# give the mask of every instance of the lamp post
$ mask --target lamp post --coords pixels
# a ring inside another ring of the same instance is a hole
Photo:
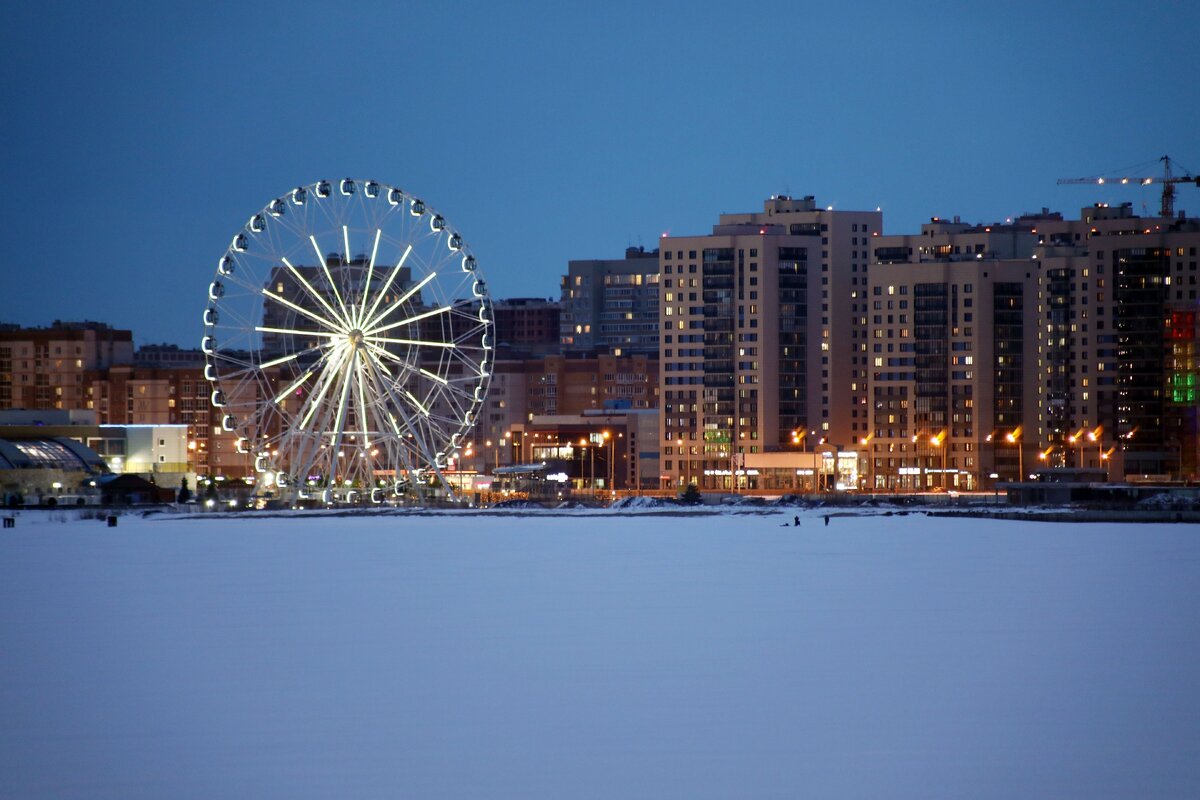
[[[688,474],[690,470],[690,460],[683,460],[683,476],[685,477],[685,481],[683,487],[685,490],[689,482],[688,479]],[[684,456],[684,442],[682,438],[678,438],[676,442],[679,455]]]
[[[866,479],[866,490],[873,493],[872,476],[873,460],[870,442],[873,435],[869,435],[861,438],[861,444],[867,448],[866,458],[867,462]]]
[[[589,437],[581,439],[581,444],[589,454],[589,492],[594,498],[596,493],[595,488],[595,473],[594,468],[595,450],[595,446],[590,442]]]
[[[1049,462],[1049,457],[1055,446],[1052,445],[1047,447],[1044,451],[1040,451],[1038,455],[1038,459],[1048,466]]]
[[[946,434],[944,430],[935,436],[930,436],[930,442],[933,447],[941,449],[942,457],[941,482],[941,488],[945,491],[947,487],[946,476],[946,465],[947,463],[946,452],[948,448],[945,445],[943,440]]]
[[[1006,441],[1016,446],[1018,454],[1018,482],[1024,482],[1025,478],[1023,467],[1023,448],[1019,440],[1022,428],[1019,425],[1015,430],[1006,435]]]
[[[816,468],[816,483],[818,492],[825,492],[828,482],[825,477],[824,464],[824,458],[825,452],[823,448],[820,452],[820,464]],[[818,442],[818,446],[823,446],[827,444],[827,437],[821,437]],[[836,468],[836,449],[835,451],[835,470]],[[815,446],[813,452],[817,452]]]
[[[615,439],[608,430],[602,431],[602,442],[608,442],[610,451],[609,456],[609,468],[608,487],[610,496],[615,500]]]
[[[914,464],[915,473],[910,475],[913,491],[917,491],[922,488],[918,483],[918,478],[921,473],[921,468],[919,452],[919,434],[915,433],[911,438],[911,443],[913,444]]]
[[[989,476],[989,479],[995,481],[997,476],[995,463],[996,461],[996,446],[994,443],[995,433],[994,431],[986,436],[986,442],[991,444],[992,456],[992,472]],[[982,475],[983,461],[981,455],[980,462],[980,484],[982,487]]]
[[[1097,426],[1097,428],[1087,433],[1088,440],[1096,443],[1098,460],[1098,467],[1104,467],[1103,462],[1102,431],[1102,426]]]
[[[791,433],[791,443],[795,446],[801,446],[801,452],[804,452],[807,436],[807,431],[803,431],[795,428]],[[792,488],[794,492],[798,487],[797,470],[792,468]]]

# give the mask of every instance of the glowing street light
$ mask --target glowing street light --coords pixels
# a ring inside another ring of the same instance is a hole
[[[594,458],[595,454],[595,448],[588,445],[588,439],[585,437],[580,439],[580,445],[585,451],[589,452],[590,459],[589,480],[589,490],[594,496],[595,492]]]
[[[862,446],[868,448],[866,453],[867,465],[866,475],[867,491],[873,491],[872,471],[873,461],[871,450],[870,442],[873,437],[873,434],[861,438],[860,442]]]
[[[1023,467],[1023,448],[1019,441],[1022,430],[1021,425],[1005,436],[1007,443],[1013,444],[1017,447],[1019,467],[1018,468],[1018,480],[1023,482],[1025,478]]]
[[[930,437],[930,443],[933,447],[941,449],[942,457],[942,468],[941,472],[942,478],[941,482],[943,491],[947,488],[947,480],[946,476],[947,464],[947,453],[948,447],[945,447],[943,443],[947,433],[944,429],[936,435]]]
[[[1088,440],[1095,443],[1097,447],[1098,463],[1098,467],[1105,467],[1104,462],[1104,455],[1102,443],[1102,437],[1103,429],[1102,425],[1098,425],[1095,429],[1088,431],[1087,436]]]
[[[684,460],[684,474],[685,480],[684,487],[686,488],[690,483],[690,457]],[[684,446],[684,442],[682,438],[678,438],[676,441],[678,451],[680,455],[684,455],[683,446]]]
[[[619,433],[618,437],[614,437],[609,430],[604,430],[601,435],[602,442],[608,442],[610,451],[609,456],[609,469],[608,486],[611,497],[615,500],[615,449],[616,439],[624,435]]]

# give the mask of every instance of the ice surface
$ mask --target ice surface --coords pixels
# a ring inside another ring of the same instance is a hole
[[[0,798],[869,798],[1200,797],[1200,530],[1185,525],[1074,525],[896,516],[835,517],[829,526],[807,511],[802,528],[780,527],[795,511],[777,515],[495,516],[143,520],[124,516],[115,530],[94,521],[36,525],[29,513],[0,537]]]

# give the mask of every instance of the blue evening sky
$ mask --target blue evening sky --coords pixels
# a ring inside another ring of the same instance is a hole
[[[754,210],[772,193],[814,194],[822,206],[883,209],[887,233],[913,232],[932,214],[987,222],[1046,206],[1072,214],[1097,199],[1157,209],[1157,190],[1055,186],[1057,177],[1099,174],[1168,154],[1200,170],[1200,2],[1041,2],[688,3],[624,2],[478,3],[14,3],[7,6],[0,36],[3,168],[0,320],[28,324],[90,317],[133,329],[138,342],[168,341],[197,346],[205,288],[232,233],[272,197],[320,178],[369,177],[410,190],[444,213],[473,246],[495,296],[558,296],[558,280],[570,258],[618,257],[628,245],[654,246],[659,233],[705,233],[720,212]],[[1200,191],[1182,186],[1178,206],[1200,213]]]

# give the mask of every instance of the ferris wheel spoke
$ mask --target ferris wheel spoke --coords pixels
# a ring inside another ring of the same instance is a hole
[[[302,336],[311,336],[319,338],[328,338],[332,339],[341,337],[343,334],[336,332],[329,332],[262,326],[255,326],[255,331],[259,332],[283,334]]]
[[[332,317],[337,318],[339,313],[331,306],[321,293],[317,292],[307,280],[303,276],[295,266],[293,266],[287,258],[282,258],[281,261],[284,265],[297,280],[304,287],[311,297],[317,300],[320,304]]]
[[[299,427],[300,432],[307,432],[307,425],[323,402],[325,395],[334,382],[344,359],[344,349],[338,349],[337,355],[331,362],[326,365],[317,385],[317,394],[309,396],[302,408],[303,415]]]
[[[366,323],[368,326],[376,324],[373,316],[381,303],[412,252],[413,246],[410,242],[407,246],[400,258],[389,274],[384,284],[376,294],[375,298],[369,311],[364,315],[364,319],[370,319],[373,321]],[[415,292],[411,292],[403,296],[406,298]]]
[[[446,342],[439,342],[426,340],[404,339],[374,336],[366,337],[366,340],[375,343],[382,343],[410,345],[449,349],[453,350],[457,347],[454,343]]]
[[[382,232],[381,228],[376,228],[374,240],[368,265],[367,274],[362,286],[360,307],[358,311],[357,323],[361,325],[365,321],[366,315],[366,305],[370,292],[370,288]]]
[[[364,374],[366,370],[365,364],[356,366],[356,383],[358,402],[356,414],[363,440],[362,445],[365,451],[369,449],[371,441],[370,428],[366,396]]]
[[[414,369],[412,364],[387,350],[364,340],[367,345],[369,351],[375,359],[379,359],[391,361],[404,369],[405,373],[411,372]]]
[[[376,335],[403,326],[412,324],[421,320],[444,314],[452,309],[448,306],[444,306],[397,321],[381,327],[374,328],[364,332],[367,335]]]
[[[331,463],[335,466],[331,469],[330,480],[331,484],[335,481],[340,464],[342,440],[344,434],[347,414],[347,403],[353,383],[353,378],[356,356],[352,351],[347,361],[335,417],[335,428],[331,442],[332,446]]]
[[[326,257],[322,253],[319,245],[314,234],[310,234],[309,239],[317,256],[318,262],[324,273],[335,298],[343,320],[349,320],[349,314],[344,303],[336,281],[334,279],[329,269]]]
[[[341,330],[344,326],[341,325],[292,302],[278,294],[275,293],[264,287],[261,291],[262,295],[307,317],[331,330]]]
[[[317,371],[314,369],[310,369],[273,398],[272,403],[278,405],[291,395],[313,375]]]
[[[417,372],[429,379],[444,386],[448,385],[450,381],[446,378],[421,367],[417,369]]]
[[[306,355],[329,349],[336,346],[337,342],[332,340],[322,344],[304,349],[282,357],[257,365],[258,369],[263,370],[275,367],[298,359]]]
[[[379,364],[372,362],[371,366],[376,378],[376,385],[388,396],[393,406],[403,419],[408,436],[413,437],[416,448],[430,464],[435,464],[435,459],[424,441],[420,438],[411,418],[405,411],[405,405],[396,394],[390,381],[380,380],[380,372],[387,373]],[[400,430],[396,420],[389,414],[390,419],[398,437],[403,441],[404,435]],[[414,471],[410,461],[409,468],[410,474]]]

